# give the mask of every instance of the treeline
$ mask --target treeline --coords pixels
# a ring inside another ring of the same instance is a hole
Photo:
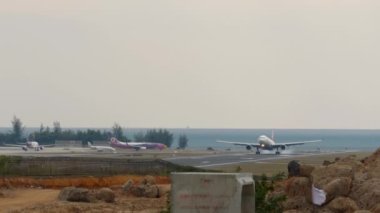
[[[0,143],[22,143],[28,141],[37,141],[41,144],[45,145],[54,143],[58,140],[71,140],[82,141],[83,144],[87,144],[87,141],[108,141],[111,137],[115,137],[122,141],[132,141],[124,135],[123,128],[118,124],[116,122],[110,130],[95,130],[91,129],[74,131],[69,129],[62,129],[59,121],[55,121],[52,128],[46,125],[46,127],[41,124],[39,130],[32,132],[26,138],[24,135],[25,128],[20,119],[14,116],[12,122],[12,130],[7,133],[0,133]],[[173,134],[164,129],[153,129],[145,132],[141,132],[134,135],[135,141],[140,142],[144,141],[147,142],[163,143],[170,148],[173,142]],[[181,135],[178,142],[179,148],[186,148],[188,139],[185,135]]]
[[[61,128],[60,122],[56,121],[53,123],[53,127],[46,126],[46,127],[41,124],[39,130],[29,133],[25,138],[25,128],[22,123],[20,119],[14,116],[12,122],[12,130],[7,133],[0,133],[0,143],[23,143],[27,141],[37,141],[41,144],[45,145],[48,144],[52,144],[58,140],[71,140],[82,141],[84,145],[89,141],[103,141],[108,140],[112,137],[116,137],[120,140],[125,141],[129,141],[127,137],[123,133],[123,129],[119,124],[115,123],[111,130],[102,130],[104,131],[90,129],[84,130],[77,130],[65,129],[65,130]]]

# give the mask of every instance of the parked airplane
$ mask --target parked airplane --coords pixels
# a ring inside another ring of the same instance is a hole
[[[56,145],[52,144],[54,145],[44,145],[46,146],[38,145],[40,144],[36,141],[28,141],[24,144],[5,144],[5,146],[18,147],[22,148],[22,150],[27,151],[29,150],[27,149],[34,149],[36,151],[41,151],[46,147],[51,147]]]
[[[110,139],[110,143],[111,147],[117,148],[130,149],[140,150],[143,149],[157,149],[162,150],[167,148],[167,146],[166,145],[161,143],[145,142],[122,142],[117,139],[113,137]]]
[[[109,146],[93,146],[91,142],[88,142],[88,147],[92,149],[99,151],[97,152],[108,151],[113,151],[111,152],[116,153],[116,150],[113,148]]]
[[[271,150],[276,149],[276,154],[280,154],[279,148],[280,149],[285,150],[286,148],[287,147],[295,145],[302,145],[308,143],[321,142],[322,140],[303,141],[295,142],[279,143],[275,143],[274,139],[274,135],[272,131],[272,139],[265,135],[262,135],[257,138],[257,143],[241,142],[222,141],[218,141],[216,142],[223,143],[227,143],[237,145],[246,146],[247,151],[253,149],[251,148],[256,148],[256,154],[260,154],[260,153],[259,149],[266,150]]]

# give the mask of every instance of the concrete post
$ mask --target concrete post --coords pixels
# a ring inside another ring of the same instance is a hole
[[[254,181],[251,174],[247,173],[188,173],[171,173],[172,184],[171,201],[171,208],[173,213],[232,213],[255,213],[255,190]]]

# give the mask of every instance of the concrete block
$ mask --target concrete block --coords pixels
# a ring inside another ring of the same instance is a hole
[[[199,173],[185,172],[183,173],[171,173],[172,184],[171,199],[171,208],[173,213],[217,213],[255,213],[255,188],[254,181],[251,173]]]

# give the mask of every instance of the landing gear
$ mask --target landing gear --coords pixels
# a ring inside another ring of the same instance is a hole
[[[258,148],[257,149],[256,153],[257,155],[260,154],[260,152]]]
[[[275,154],[278,155],[280,154],[279,149],[278,151],[278,147]]]

